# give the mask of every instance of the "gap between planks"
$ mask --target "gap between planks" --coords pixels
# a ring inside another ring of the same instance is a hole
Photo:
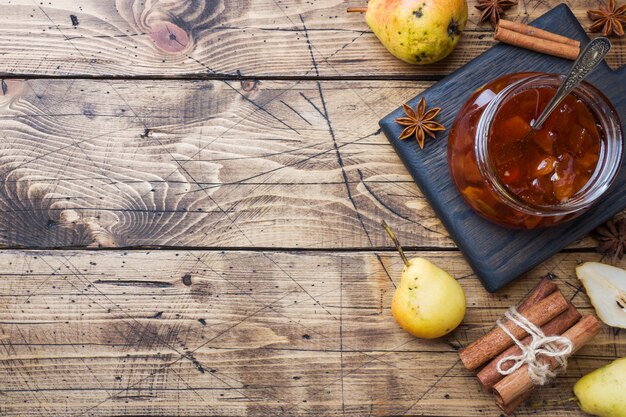
[[[0,73],[0,79],[57,80],[101,80],[154,81],[162,80],[167,81],[243,81],[248,80],[271,81],[401,81],[432,82],[439,81],[448,76],[443,74],[387,75],[377,75],[373,76],[367,75],[327,76],[323,75],[301,76],[292,76],[284,75],[280,76],[258,75],[245,75],[221,73],[178,75],[90,75],[83,74],[79,75],[66,74],[52,75],[25,73]]]
[[[50,247],[37,247],[5,246],[0,249],[0,253],[4,251],[43,252],[83,251],[90,252],[133,252],[156,251],[170,252],[183,251],[224,252],[234,252],[238,251],[257,252],[296,253],[306,252],[329,253],[350,253],[354,252],[371,253],[394,253],[398,251],[393,247],[341,247],[337,248],[311,247],[304,248],[289,247],[235,246],[231,247],[209,246],[157,246],[105,247],[101,248],[82,246]],[[409,252],[441,252],[460,253],[459,249],[455,247],[417,246],[403,246],[403,250]],[[596,253],[596,247],[574,247],[563,249],[557,253]]]

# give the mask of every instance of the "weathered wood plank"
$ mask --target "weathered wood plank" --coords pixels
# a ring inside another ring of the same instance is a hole
[[[377,120],[397,104],[429,85],[424,83],[380,82],[281,82],[265,81],[254,86],[222,81],[188,81],[142,82],[67,80],[7,80],[7,94],[0,97],[2,148],[0,152],[4,182],[1,192],[0,241],[1,245],[44,246],[136,246],[355,247],[386,246],[390,243],[378,223],[384,217],[396,227],[407,245],[452,246],[450,241],[378,127]]]
[[[402,266],[398,255],[388,252],[301,252],[183,251],[2,251],[0,255],[0,410],[3,416],[70,415],[342,415],[384,415],[469,416],[499,415],[491,397],[482,393],[473,376],[459,365],[456,350],[486,331],[510,304],[519,301],[544,273],[554,272],[564,294],[586,313],[592,310],[574,275],[575,264],[582,260],[599,260],[597,254],[559,254],[498,294],[485,292],[458,252],[411,253],[427,257],[446,268],[461,283],[467,294],[469,308],[464,323],[452,335],[436,341],[422,341],[407,335],[394,323],[388,307]],[[605,330],[571,362],[567,374],[535,395],[534,400],[568,398],[576,378],[626,353],[625,334]],[[579,415],[576,406],[569,402],[556,409],[539,410],[553,416]],[[525,407],[517,415],[534,415],[538,410]]]
[[[3,247],[136,246],[328,248],[390,247],[391,243],[379,224],[383,218],[394,228],[405,245],[420,247],[453,247],[453,243],[377,125],[377,121],[403,101],[422,91],[429,83],[344,81],[264,81],[253,86],[227,81],[175,81],[41,80],[6,80],[7,93],[0,97],[0,170],[3,180],[0,190],[0,243]],[[583,241],[585,248],[595,243]]]
[[[474,7],[476,0],[468,1],[470,14],[466,32],[458,47],[449,58],[439,63],[423,67],[414,67],[403,63],[391,56],[378,41],[359,14],[346,14],[346,7],[366,4],[365,0],[348,2],[329,0],[307,2],[300,0],[245,0],[233,3],[220,0],[205,2],[165,2],[132,0],[86,1],[53,0],[39,3],[26,0],[4,0],[0,17],[0,74],[108,76],[245,76],[348,77],[352,76],[379,77],[408,77],[415,78],[445,75],[475,57],[493,44],[491,27],[487,24],[477,25],[479,13]],[[507,11],[507,18],[523,21],[532,20],[558,4],[558,0],[526,1]],[[583,26],[590,26],[585,11],[598,3],[581,0],[567,2]],[[626,40],[618,39],[609,59],[611,65],[618,66],[626,63]]]
[[[406,245],[450,247],[452,243],[379,129],[376,121],[399,103],[422,90],[429,83],[385,82],[334,82],[264,81],[253,86],[227,81],[169,81],[7,80],[7,93],[0,97],[0,168],[4,181],[0,193],[0,245],[32,247],[97,246],[303,247],[356,247],[389,246],[390,242],[378,224],[383,217],[396,228]]]

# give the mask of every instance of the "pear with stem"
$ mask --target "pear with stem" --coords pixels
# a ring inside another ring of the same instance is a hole
[[[410,259],[406,256],[397,238],[386,222],[382,221],[382,225],[392,240],[404,263],[404,267],[401,276],[400,282],[396,289],[392,300],[391,311],[395,319],[402,328],[416,337],[430,339],[440,337],[450,332],[460,324],[464,317],[466,309],[466,301],[464,291],[455,279],[446,272],[427,260],[419,257]]]

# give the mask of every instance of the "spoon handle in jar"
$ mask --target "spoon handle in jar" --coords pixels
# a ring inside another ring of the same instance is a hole
[[[538,130],[552,112],[557,108],[564,98],[574,90],[581,82],[585,78],[591,73],[604,58],[611,48],[611,42],[605,37],[598,37],[590,42],[581,53],[559,87],[555,95],[548,104],[544,110],[532,125],[533,130]]]

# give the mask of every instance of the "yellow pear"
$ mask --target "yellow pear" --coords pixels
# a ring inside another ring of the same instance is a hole
[[[368,25],[381,42],[395,57],[412,64],[428,64],[441,60],[451,53],[458,42],[467,22],[468,10],[466,0],[369,0],[366,11],[365,18]],[[363,8],[355,8],[348,11],[363,11]]]
[[[574,386],[574,392],[579,402],[581,409],[586,413],[603,417],[626,417],[626,356],[594,371],[582,377]]]
[[[383,221],[383,225],[393,240],[405,264],[401,277],[400,283],[396,289],[392,300],[391,311],[395,319],[402,328],[414,336],[427,339],[440,337],[454,330],[463,320],[466,309],[466,301],[463,289],[453,277],[426,259],[420,258],[407,259],[393,233]]]

